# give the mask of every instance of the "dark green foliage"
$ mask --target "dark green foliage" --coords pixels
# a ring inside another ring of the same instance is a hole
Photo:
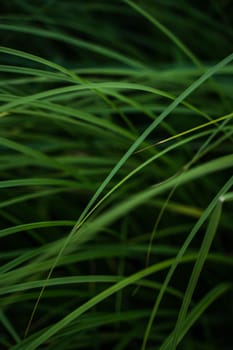
[[[232,111],[233,101],[232,6],[230,1],[140,1],[122,0],[106,1],[12,0],[1,5],[0,88],[0,309],[0,348],[14,350],[46,349],[51,350],[101,349],[226,350],[231,349],[232,305],[232,260],[233,138]]]

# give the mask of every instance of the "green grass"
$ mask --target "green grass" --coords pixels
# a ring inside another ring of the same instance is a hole
[[[187,1],[135,1],[127,0],[101,1],[41,1],[15,0],[2,5],[0,20],[1,43],[0,50],[0,247],[0,348],[14,350],[46,349],[51,350],[101,349],[180,350],[230,350],[232,342],[232,275],[233,271],[232,246],[233,153],[232,94],[233,89],[232,14],[230,1],[191,2]]]

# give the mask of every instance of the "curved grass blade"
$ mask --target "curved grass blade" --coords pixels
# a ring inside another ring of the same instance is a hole
[[[147,19],[175,44],[196,66],[200,68],[204,68],[203,67],[201,63],[198,59],[180,39],[161,23],[154,17],[147,12],[138,5],[130,0],[124,0],[124,2],[130,6],[139,13]]]
[[[189,313],[186,318],[184,323],[183,324],[179,334],[179,339],[178,337],[177,343],[179,344],[190,329],[193,325],[201,316],[209,306],[230,289],[232,288],[232,286],[228,284],[221,284],[216,287],[207,294]],[[160,350],[170,350],[171,343],[174,335],[173,331],[166,339],[165,341],[159,349]]]
[[[187,249],[201,227],[205,222],[218,203],[222,195],[223,197],[233,185],[233,175],[226,183],[223,187],[217,194],[204,211],[202,215],[193,228],[189,235],[180,249],[176,257],[175,262],[171,267],[166,277],[163,285],[155,302],[145,333],[142,346],[142,350],[146,350],[146,346],[154,320],[156,316],[162,299],[165,291],[179,263],[180,258],[184,255]]]
[[[184,326],[185,321],[188,309],[191,302],[192,296],[196,287],[201,271],[206,260],[211,245],[217,230],[219,223],[221,217],[222,205],[221,201],[219,200],[210,217],[208,226],[196,261],[191,275],[188,284],[184,297],[183,301],[178,317],[177,322],[175,326],[173,338],[171,344],[170,350],[175,350],[178,344],[178,340],[180,337],[181,330]]]

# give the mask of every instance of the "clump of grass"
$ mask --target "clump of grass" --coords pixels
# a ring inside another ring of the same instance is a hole
[[[0,192],[1,238],[0,295],[1,348],[14,350],[55,349],[159,349],[230,349],[231,342],[232,298],[232,176],[233,158],[232,93],[233,55],[231,51],[232,35],[230,3],[208,1],[205,5],[186,1],[130,1],[41,1],[15,1],[3,5],[0,26],[2,37],[0,72]]]

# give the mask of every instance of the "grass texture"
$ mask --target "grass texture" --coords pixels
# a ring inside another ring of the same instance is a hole
[[[0,19],[1,44],[0,49],[0,258],[0,349],[16,350],[136,349],[145,350],[230,350],[232,345],[231,327],[233,314],[232,291],[233,256],[232,245],[233,155],[233,99],[232,6],[230,1],[200,1],[120,0],[106,1],[14,0],[3,4]]]

